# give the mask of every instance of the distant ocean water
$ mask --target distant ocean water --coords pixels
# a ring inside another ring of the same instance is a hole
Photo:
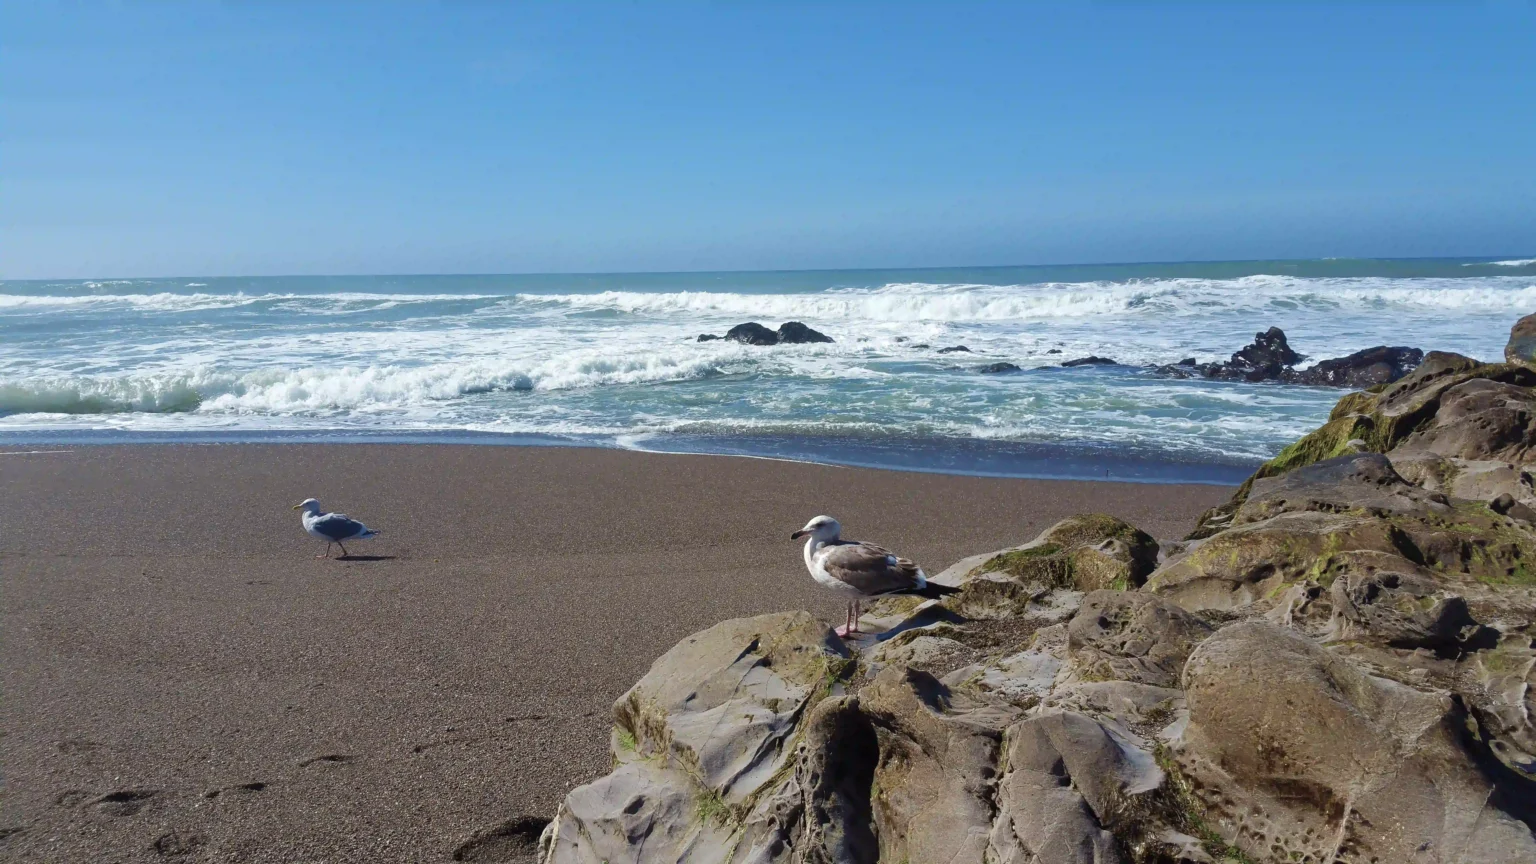
[[[1316,361],[1383,343],[1498,358],[1514,318],[1536,310],[1536,258],[1481,260],[1327,260],[950,269],[586,275],[210,278],[0,282],[0,443],[166,440],[412,440],[574,444],[779,457],[914,469],[1038,476],[1110,476],[1119,479],[1232,481],[1323,420],[1341,392],[1290,386],[1166,380],[1149,375],[1142,364],[1223,359],[1269,325],[1284,328],[1294,348]],[[771,326],[797,319],[834,337],[835,343],[764,348],[695,339],[751,319]],[[1061,370],[1059,361],[1093,353],[1128,365]],[[1016,363],[1024,372],[983,376],[975,368],[997,360]],[[964,344],[972,353],[938,354],[936,348]]]

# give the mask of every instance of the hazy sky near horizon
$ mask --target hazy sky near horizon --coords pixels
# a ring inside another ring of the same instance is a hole
[[[1536,5],[1528,3],[1370,5],[1122,4],[490,4],[36,4],[4,1],[0,14],[0,278],[836,268],[1342,256],[1383,257],[1536,254]]]

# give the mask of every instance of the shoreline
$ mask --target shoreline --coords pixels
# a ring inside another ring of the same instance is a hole
[[[830,467],[983,478],[1127,483],[1161,485],[1237,486],[1263,462],[1259,459],[1205,460],[1180,461],[1163,454],[1122,447],[1097,447],[974,439],[871,439],[800,436],[723,436],[673,435],[559,436],[531,433],[504,433],[467,430],[390,431],[324,430],[158,431],[57,429],[32,431],[0,430],[0,452],[18,447],[69,446],[279,445],[283,446],[344,445],[527,447],[756,459]]]
[[[1024,542],[1057,520],[1079,512],[1107,511],[1164,538],[1184,536],[1200,513],[1230,496],[1229,487],[983,478],[585,448],[452,446],[124,445],[0,450],[0,627],[1,722],[0,759],[7,767],[6,854],[17,860],[161,860],[153,845],[167,833],[198,838],[200,853],[221,860],[442,860],[474,833],[525,815],[547,819],[568,790],[605,772],[611,704],[676,640],[724,618],[798,608],[833,621],[842,603],[812,582],[788,533],[819,512],[838,516],[852,537],[885,544],[935,573],[964,557]],[[303,534],[291,505],[310,495],[385,532],[343,561],[314,559],[320,546]]]

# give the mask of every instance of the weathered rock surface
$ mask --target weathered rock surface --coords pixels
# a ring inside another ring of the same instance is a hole
[[[957,345],[940,348],[936,352],[940,354],[957,353],[971,353],[971,349],[964,345]]]
[[[1404,379],[1342,398],[1327,423],[1266,464],[1184,542],[1161,543],[1114,517],[1094,513],[1065,520],[1018,547],[964,558],[934,578],[962,589],[940,601],[895,597],[872,604],[856,654],[805,612],[727,621],[678,644],[615,706],[614,772],[571,792],[540,841],[544,864],[642,862],[872,862],[1208,864],[1509,864],[1536,861],[1536,503],[1530,491],[1536,368],[1433,353]],[[1285,357],[1283,340],[1270,338],[1244,362],[1260,364]]]
[[[977,367],[977,371],[983,374],[995,374],[1020,371],[1020,367],[1015,364],[1007,362],[998,362]]]
[[[1031,614],[1030,607],[1050,608],[1041,602],[1058,589],[1080,592],[1140,586],[1156,566],[1159,545],[1151,536],[1114,517],[1103,514],[1084,514],[1056,523],[1027,544],[986,557],[969,570],[959,592],[949,604],[963,615],[979,618],[1015,617]]]
[[[1066,361],[1060,364],[1061,367],[1070,368],[1085,366],[1112,365],[1119,365],[1116,361],[1110,358],[1102,357],[1094,355],[1089,356]]]

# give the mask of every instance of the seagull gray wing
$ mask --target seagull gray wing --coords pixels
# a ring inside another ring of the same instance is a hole
[[[313,529],[318,533],[333,541],[340,541],[353,538],[364,532],[366,528],[362,523],[355,521],[340,513],[328,513],[314,520],[312,524]]]
[[[879,546],[862,542],[842,541],[822,548],[820,562],[827,575],[868,596],[917,590],[927,582],[920,568],[912,561],[898,556]]]

